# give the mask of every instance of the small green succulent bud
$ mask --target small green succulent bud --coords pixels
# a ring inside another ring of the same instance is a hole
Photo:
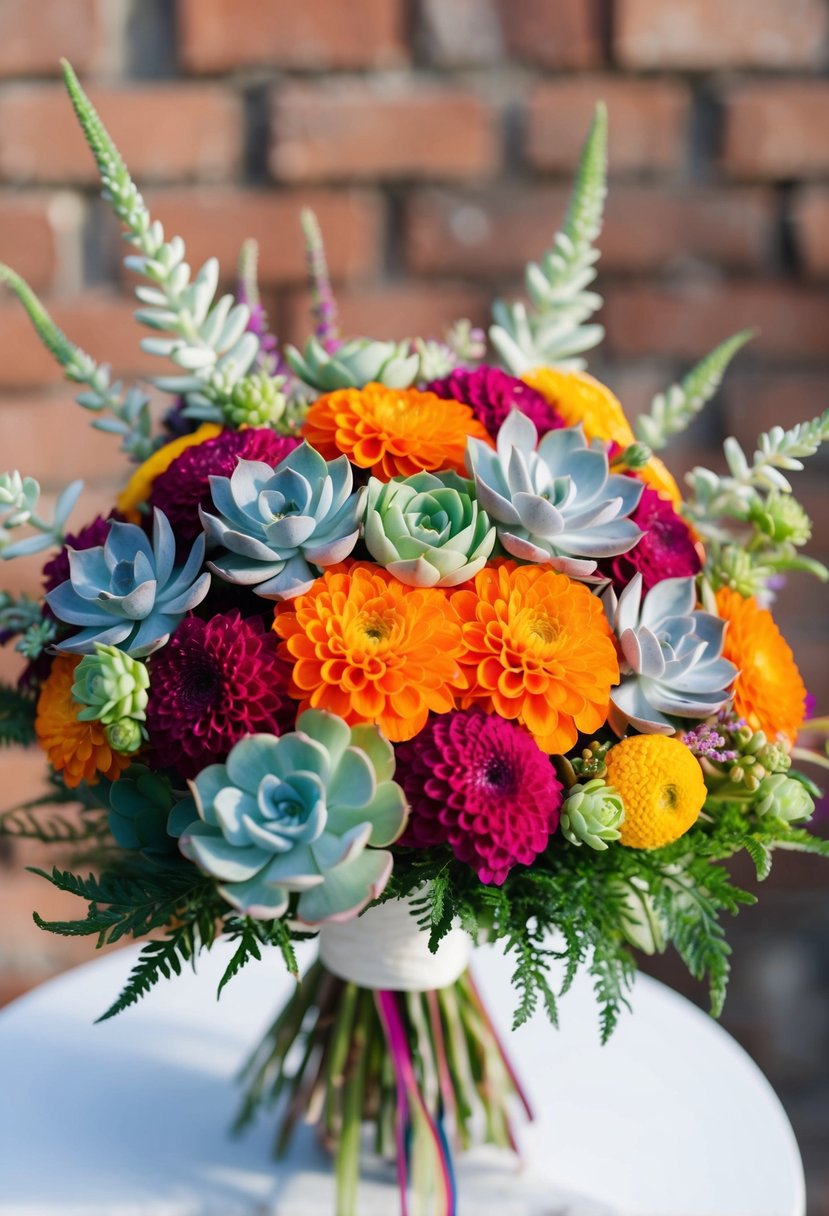
[[[771,568],[758,563],[749,553],[735,545],[725,545],[709,564],[709,575],[714,591],[724,587],[737,592],[745,597],[754,597],[763,591],[774,572]]]
[[[578,777],[595,778],[602,778],[606,777],[607,767],[605,761],[606,755],[611,745],[610,743],[599,743],[596,739],[583,749],[580,757],[572,758],[572,769]]]
[[[583,843],[598,851],[606,850],[609,842],[617,841],[621,835],[619,828],[625,817],[624,805],[618,792],[599,778],[594,778],[586,783],[573,786],[562,807],[561,826],[565,838],[571,843],[578,846]]]
[[[284,382],[284,377],[273,377],[265,373],[255,373],[238,380],[233,388],[230,401],[225,407],[225,415],[228,421],[237,427],[246,426],[257,427],[272,426],[282,418],[286,407],[286,397],[282,389]]]
[[[790,494],[773,491],[764,499],[758,498],[753,502],[749,511],[749,519],[757,529],[776,543],[788,542],[796,546],[801,546],[810,539],[812,526],[810,519],[798,501]]]
[[[758,816],[771,815],[788,823],[801,822],[810,819],[814,811],[814,802],[810,794],[800,781],[780,773],[764,777],[758,788],[754,808]]]
[[[40,494],[39,482],[30,477],[24,477],[16,470],[0,473],[0,518],[5,518],[5,527],[11,528],[27,522],[37,507]]]
[[[769,774],[785,772],[791,767],[791,759],[784,743],[766,743],[757,753],[757,760]]]
[[[77,716],[82,721],[101,721],[104,725],[119,724],[126,720],[144,721],[148,698],[149,674],[145,664],[113,646],[96,643],[95,653],[83,657],[76,670],[72,690],[73,699],[84,707]]]
[[[652,449],[645,444],[640,442],[630,444],[613,464],[623,466],[632,471],[644,468],[653,455]]]
[[[123,718],[106,726],[105,733],[109,745],[114,751],[126,755],[130,755],[138,751],[147,734],[138,721],[132,718]]]

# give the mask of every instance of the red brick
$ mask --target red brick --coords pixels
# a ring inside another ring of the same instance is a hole
[[[726,171],[736,177],[780,179],[821,176],[829,172],[829,141],[825,138],[829,122],[829,81],[765,81],[737,86],[724,97],[724,128],[722,162]]]
[[[639,69],[665,68],[702,69],[725,67],[811,68],[825,63],[828,20],[827,7],[821,0],[727,0],[616,0],[614,49],[624,67]]]
[[[604,99],[609,111],[609,165],[614,172],[676,171],[683,161],[689,118],[690,95],[686,86],[677,80],[628,80],[606,76],[587,76],[543,82],[533,89],[528,101],[526,152],[529,163],[535,168],[547,171],[570,171],[576,163],[597,102]]]
[[[160,219],[168,233],[179,233],[186,242],[188,260],[195,267],[212,255],[219,258],[225,278],[233,276],[241,245],[248,236],[259,240],[259,276],[262,283],[297,283],[305,281],[305,260],[299,217],[302,207],[313,208],[322,228],[331,275],[339,280],[366,277],[375,274],[382,246],[384,226],[382,204],[376,195],[360,190],[283,192],[226,188],[211,190],[179,190],[157,191],[147,196],[154,216]]]
[[[747,450],[753,451],[758,435],[776,425],[787,427],[812,418],[821,413],[829,399],[829,367],[815,372],[762,370],[747,372],[737,370],[729,374],[724,383],[725,416],[727,433],[732,433]],[[808,462],[809,469],[829,465],[829,451],[825,445]]]
[[[708,280],[687,282],[673,289],[654,285],[608,285],[605,291],[605,307],[602,318],[607,330],[609,348],[614,355],[623,357],[671,354],[694,362],[725,337],[746,326],[760,331],[752,346],[753,355],[788,360],[818,360],[826,357],[826,335],[829,330],[829,300],[824,292],[811,291],[779,280],[754,284],[737,282],[723,283]]]
[[[0,194],[0,260],[12,266],[37,291],[48,290],[60,279],[74,287],[80,260],[80,244],[82,235],[83,207],[80,200],[67,192],[48,194],[14,193]]]
[[[807,188],[800,192],[795,202],[793,216],[795,238],[807,273],[811,276],[823,278],[829,276],[829,187],[814,186]]]
[[[497,0],[507,47],[514,58],[553,69],[594,67],[603,60],[598,6],[595,0],[531,0]]]
[[[754,268],[761,266],[772,244],[775,203],[772,194],[758,187],[725,191],[713,189],[670,190],[620,185],[609,194],[605,225],[600,241],[603,269],[641,272],[676,269],[693,260],[704,260],[720,267]],[[409,268],[418,273],[458,273],[478,276],[517,272],[528,260],[538,258],[550,243],[552,235],[563,219],[569,191],[566,187],[523,187],[520,191],[509,188],[477,194],[435,190],[420,191],[408,197],[406,249]]]
[[[478,324],[485,322],[487,315],[487,299],[484,293],[450,283],[442,283],[437,286],[407,285],[385,285],[374,288],[348,290],[338,294],[342,331],[349,335],[366,335],[379,339],[402,339],[408,336],[440,337],[456,319],[466,317]],[[308,296],[306,292],[294,292],[287,295],[283,303],[281,326],[286,340],[301,345],[312,330]]]
[[[305,4],[289,0],[181,0],[178,6],[181,62],[186,69],[197,72],[218,72],[255,64],[270,67],[334,69],[398,64],[407,58],[402,35],[403,15],[400,0],[360,0],[360,4],[344,4],[339,0],[317,0]]]
[[[40,0],[34,5],[31,0],[3,0],[0,10],[0,75],[60,74],[60,57],[66,57],[79,72],[93,67],[101,48],[102,26],[99,0]]]
[[[4,453],[3,460],[37,477],[44,488],[62,488],[70,478],[81,478],[88,484],[111,481],[113,468],[124,460],[118,453],[118,438],[90,427],[94,415],[84,411],[75,403],[71,389],[67,387],[50,396],[27,394],[5,398],[0,405],[0,450]],[[67,457],[67,435],[77,436],[77,442],[72,444],[71,465]]]
[[[152,85],[90,88],[90,96],[135,178],[147,180],[222,179],[233,173],[238,165],[242,138],[242,113],[239,101],[228,90],[211,85]],[[0,98],[0,177],[7,180],[33,182],[91,182],[97,180],[97,172],[66,94],[60,86],[48,84],[20,85],[5,90]]]
[[[48,304],[51,315],[68,337],[97,359],[112,364],[117,373],[147,373],[164,374],[171,367],[166,361],[143,353],[137,343],[150,332],[137,323],[132,314],[133,306],[127,297],[116,297],[103,293],[91,294]],[[6,294],[0,305],[0,330],[5,350],[14,352],[14,359],[0,359],[0,389],[20,389],[57,383],[62,380],[62,372],[54,359],[43,347],[22,307]]]
[[[504,54],[503,38],[496,0],[454,0],[451,5],[442,0],[418,0],[416,42],[423,56],[430,64],[442,67],[493,65],[501,61]]]
[[[471,92],[451,87],[421,85],[347,82],[320,85],[287,85],[275,93],[273,112],[273,139],[270,152],[270,167],[275,177],[289,181],[313,181],[403,177],[448,179],[481,177],[497,167],[498,155],[496,121],[491,107]]]

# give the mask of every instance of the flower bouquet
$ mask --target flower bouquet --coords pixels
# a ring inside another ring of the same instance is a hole
[[[51,793],[2,817],[5,834],[74,846],[93,873],[55,868],[43,878],[88,902],[85,919],[39,925],[57,934],[149,938],[108,1019],[224,935],[237,946],[221,984],[274,945],[295,974],[294,940],[318,934],[319,955],[245,1068],[242,1121],[278,1101],[281,1148],[300,1118],[315,1124],[335,1157],[338,1216],[355,1213],[363,1125],[373,1124],[377,1151],[396,1163],[404,1212],[411,1192],[418,1210],[455,1211],[451,1148],[482,1140],[509,1147],[519,1085],[467,967],[477,941],[498,941],[513,958],[517,1028],[542,1002],[555,1024],[557,1002],[581,966],[593,975],[603,1037],[612,1033],[636,970],[634,950],[676,948],[694,977],[709,979],[714,1014],[724,1001],[729,952],[719,920],[755,898],[734,884],[723,862],[745,849],[764,879],[775,848],[829,852],[805,827],[818,789],[792,763],[826,760],[796,746],[807,691],[768,607],[784,572],[826,570],[800,552],[811,529],[786,477],[829,436],[829,416],[762,435],[751,459],[729,438],[726,476],[695,468],[684,496],[656,454],[712,397],[745,332],[725,341],[631,426],[613,393],[583,370],[583,354],[601,339],[593,281],[605,191],[606,116],[600,106],[588,136],[563,229],[526,278],[528,303],[496,303],[489,338],[461,321],[442,340],[341,338],[315,217],[303,216],[316,330],[302,351],[275,343],[256,291],[254,247],[243,251],[238,291],[219,296],[216,260],[191,273],[183,242],[156,223],[68,64],[67,89],[130,247],[145,348],[175,365],[152,384],[173,399],[162,416],[143,387],[122,385],[60,331],[20,277],[0,268],[97,427],[115,434],[134,468],[110,515],[66,531],[82,486],[74,482],[44,519],[36,481],[10,472],[0,480],[0,551],[5,559],[47,550],[43,600],[2,595],[0,629],[29,662],[19,683],[0,692],[2,740],[39,743],[50,761]]]

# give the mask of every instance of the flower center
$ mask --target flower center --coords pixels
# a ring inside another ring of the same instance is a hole
[[[477,777],[479,784],[494,793],[503,796],[514,793],[516,789],[516,777],[514,765],[506,755],[496,753],[488,758],[478,771]]]
[[[547,615],[533,617],[529,624],[529,633],[531,637],[543,643],[548,644],[554,641],[558,638],[560,631],[558,623]]]
[[[678,804],[679,798],[679,793],[677,787],[673,784],[667,784],[661,788],[659,803],[661,809],[668,810],[675,810]]]
[[[365,638],[373,642],[387,641],[391,633],[391,624],[388,619],[377,613],[362,614],[358,620],[358,628]]]

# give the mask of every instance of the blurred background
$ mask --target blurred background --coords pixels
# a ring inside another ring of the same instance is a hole
[[[98,193],[95,172],[57,78],[60,55],[73,61],[158,219],[185,238],[192,264],[216,253],[230,282],[243,238],[260,239],[262,288],[272,327],[281,339],[302,340],[309,328],[298,210],[310,204],[322,223],[345,329],[378,337],[436,336],[459,315],[484,324],[492,295],[520,291],[522,264],[543,252],[563,214],[570,176],[597,98],[609,106],[611,187],[599,269],[608,339],[590,369],[612,386],[632,415],[718,341],[745,325],[760,331],[706,414],[668,455],[676,473],[698,463],[719,467],[721,438],[733,432],[751,451],[759,431],[813,417],[829,403],[829,7],[822,0],[215,0],[0,0],[0,254],[44,296],[59,323],[76,342],[126,375],[146,375],[154,362],[141,354],[116,227]],[[761,905],[732,926],[735,972],[723,1022],[757,1060],[783,1098],[805,1155],[813,1216],[829,1212],[829,866],[789,853],[777,861]],[[75,475],[88,482],[76,524],[108,507],[123,467],[112,440],[89,429],[14,299],[0,297],[0,467],[19,467],[53,491]],[[0,857],[0,1003],[93,954],[93,944],[44,936],[32,924],[31,909],[53,918],[77,910],[22,867],[47,860],[32,850],[6,848]],[[829,712],[826,588],[801,575],[785,589],[775,610],[822,713]],[[813,553],[829,559],[829,506],[826,456],[813,459],[795,487],[814,520]],[[39,755],[3,754],[3,806],[33,795],[42,781]],[[17,561],[2,570],[4,584],[37,592],[38,566]],[[702,1002],[671,956],[647,968]],[[4,654],[1,675],[12,677],[15,656]]]

